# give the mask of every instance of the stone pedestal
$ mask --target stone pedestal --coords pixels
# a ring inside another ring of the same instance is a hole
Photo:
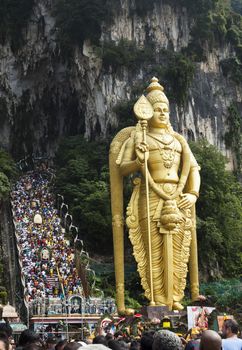
[[[164,316],[167,316],[169,312],[169,308],[166,306],[144,306],[143,308],[142,306],[141,312],[143,315],[149,319],[157,318],[161,320],[162,318],[163,320]]]
[[[186,330],[185,323],[187,323],[187,314],[186,310],[178,311],[170,311],[168,307],[166,306],[143,306],[141,310],[142,315],[146,318],[150,320],[156,318],[162,321],[165,317],[168,317],[171,322],[171,328],[173,329],[177,329],[181,326],[184,325],[184,326]]]

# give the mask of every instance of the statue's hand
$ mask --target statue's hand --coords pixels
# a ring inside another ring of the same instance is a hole
[[[196,202],[197,198],[194,194],[186,193],[185,194],[181,194],[182,199],[179,201],[178,205],[179,209],[188,209]]]
[[[136,150],[136,155],[140,163],[144,163],[145,159],[145,153],[148,161],[149,155],[149,147],[147,143],[143,141],[136,147],[135,152]]]

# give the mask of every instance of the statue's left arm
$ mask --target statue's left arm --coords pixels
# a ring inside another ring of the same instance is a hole
[[[186,187],[186,189],[185,187],[187,193],[194,194],[198,199],[199,195],[200,183],[201,183],[200,176],[199,172],[200,168],[194,156],[191,151],[191,167],[187,182]]]
[[[181,194],[182,198],[179,203],[179,208],[182,209],[190,208],[192,205],[196,203],[196,201],[199,196],[200,182],[201,184],[200,176],[199,172],[200,168],[194,156],[190,150],[190,155],[191,165],[190,170],[186,184],[184,194]]]
[[[189,268],[190,280],[191,296],[192,300],[197,300],[199,297],[199,284],[198,261],[197,245],[196,228],[196,219],[195,204],[197,199],[199,195],[200,183],[201,181],[199,172],[200,168],[194,156],[190,149],[190,169],[186,184],[184,191],[183,197],[179,203],[179,207],[182,209],[191,208],[192,220],[193,223],[191,231],[191,244],[190,249]]]

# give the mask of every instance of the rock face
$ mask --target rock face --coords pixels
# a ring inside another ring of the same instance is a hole
[[[46,154],[50,157],[54,155],[59,139],[64,135],[85,134],[86,138],[106,137],[110,129],[118,124],[117,116],[113,109],[120,101],[129,100],[132,87],[136,82],[147,81],[152,77],[148,77],[144,66],[134,73],[124,67],[117,72],[103,68],[102,60],[96,56],[95,50],[88,41],[84,42],[83,48],[75,48],[74,57],[71,61],[64,60],[58,46],[55,18],[51,14],[51,0],[39,0],[35,7],[25,34],[26,44],[14,55],[9,44],[0,47],[0,116],[1,120],[0,139],[1,145],[10,150],[17,160],[32,154],[36,156]],[[185,109],[171,104],[171,120],[174,128],[189,138],[195,140],[199,137],[204,137],[230,157],[232,168],[233,158],[225,146],[224,135],[227,125],[228,106],[234,101],[242,108],[242,90],[224,77],[220,68],[219,61],[231,55],[231,47],[219,47],[207,54],[207,61],[196,65],[195,77],[188,93],[188,103]],[[134,41],[139,46],[145,46],[151,39],[155,44],[155,50],[170,48],[178,52],[189,44],[191,23],[185,8],[172,6],[161,2],[155,4],[154,10],[147,16],[141,17],[136,14],[132,0],[122,0],[111,25],[103,25],[101,40],[106,41],[111,40],[118,42],[123,38]]]

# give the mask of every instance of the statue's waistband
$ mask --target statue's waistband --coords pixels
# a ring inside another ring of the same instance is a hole
[[[179,181],[178,180],[174,180],[170,179],[172,180],[165,180],[155,181],[155,183],[160,184],[167,184],[165,183],[170,184],[178,184]]]
[[[177,190],[177,186],[178,186],[177,182],[168,181],[170,182],[165,181],[167,182],[163,182],[157,183],[157,187],[158,186],[163,189],[163,190],[166,194],[171,195]],[[145,185],[144,181],[141,185],[142,191],[146,191]]]

